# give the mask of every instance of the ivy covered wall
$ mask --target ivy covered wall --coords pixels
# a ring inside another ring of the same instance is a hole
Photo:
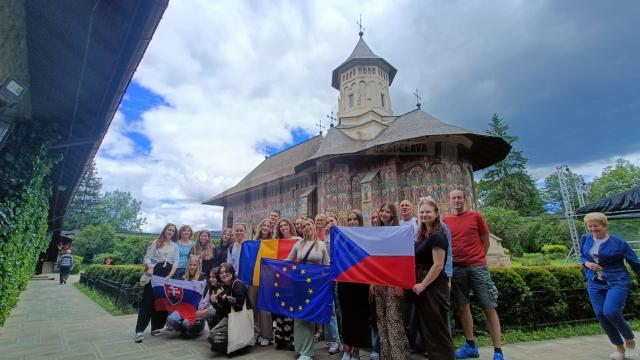
[[[20,292],[26,287],[27,283],[34,273],[39,253],[44,250],[49,242],[48,221],[49,198],[51,191],[48,177],[54,162],[48,155],[49,144],[56,139],[50,125],[31,120],[21,120],[18,124],[6,143],[0,151],[0,326],[3,325],[12,308],[17,304]]]

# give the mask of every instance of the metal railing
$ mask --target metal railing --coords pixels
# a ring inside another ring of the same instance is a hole
[[[124,311],[130,306],[137,309],[142,298],[142,289],[123,284],[110,280],[92,276],[82,273],[80,274],[80,283],[105,295],[113,299],[114,305],[121,310]]]

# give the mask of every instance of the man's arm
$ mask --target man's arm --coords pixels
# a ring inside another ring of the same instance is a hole
[[[480,238],[483,244],[485,255],[488,254],[488,250],[490,246],[489,234],[485,234],[487,235],[481,235]]]

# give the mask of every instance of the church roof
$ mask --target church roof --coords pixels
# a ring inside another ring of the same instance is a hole
[[[469,154],[473,170],[479,170],[487,167],[505,158],[511,149],[510,145],[502,138],[482,133],[447,124],[419,109],[417,109],[406,114],[400,116],[390,123],[388,128],[382,131],[376,138],[366,141],[355,140],[345,135],[339,129],[331,128],[316,153],[308,158],[306,162],[313,161],[328,156],[348,154],[353,154],[380,147],[381,150],[390,149],[389,145],[406,141],[432,138],[436,137],[443,138],[454,136],[460,136],[466,138],[470,144]]]
[[[295,167],[306,160],[317,151],[322,140],[322,136],[318,135],[314,137],[268,157],[247,175],[236,185],[206,201],[204,204],[222,206],[222,199],[228,196],[277,179],[295,174]]]
[[[455,141],[454,137],[465,139],[465,143],[469,148],[469,156],[474,171],[482,169],[504,159],[512,147],[502,138],[482,133],[447,124],[421,110],[417,109],[398,117],[374,139],[366,141],[355,140],[349,137],[337,128],[329,128],[326,137],[316,136],[306,141],[267,158],[237,184],[229,189],[204,202],[203,204],[223,206],[223,201],[226,197],[272,181],[292,175],[322,158],[371,151],[379,147],[382,151],[393,150],[392,145],[396,144],[400,145],[408,142],[421,143],[431,140],[444,141]]]
[[[354,65],[378,65],[388,73],[389,77],[389,86],[392,83],[397,71],[393,66],[384,59],[373,52],[361,36],[353,51],[349,57],[339,66],[332,72],[332,85],[334,88],[339,90],[340,78],[339,79],[340,73]]]

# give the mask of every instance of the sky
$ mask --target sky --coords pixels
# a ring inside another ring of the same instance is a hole
[[[640,55],[638,18],[640,2],[634,1],[435,1],[244,1],[175,1],[170,2],[96,157],[104,191],[126,190],[143,203],[143,215],[148,219],[143,231],[158,232],[166,223],[189,224],[195,228],[220,229],[223,209],[200,204],[237,183],[269,154],[273,154],[317,134],[319,120],[327,126],[327,114],[337,111],[338,91],[331,87],[331,72],[349,56],[358,41],[358,20],[361,14],[365,40],[372,50],[399,70],[389,91],[394,113],[398,116],[416,108],[415,89],[422,95],[422,109],[446,123],[484,132],[494,112],[510,124],[510,132],[520,138],[515,145],[529,159],[528,170],[540,185],[558,164],[566,164],[575,172],[591,179],[621,156],[640,166]]]

